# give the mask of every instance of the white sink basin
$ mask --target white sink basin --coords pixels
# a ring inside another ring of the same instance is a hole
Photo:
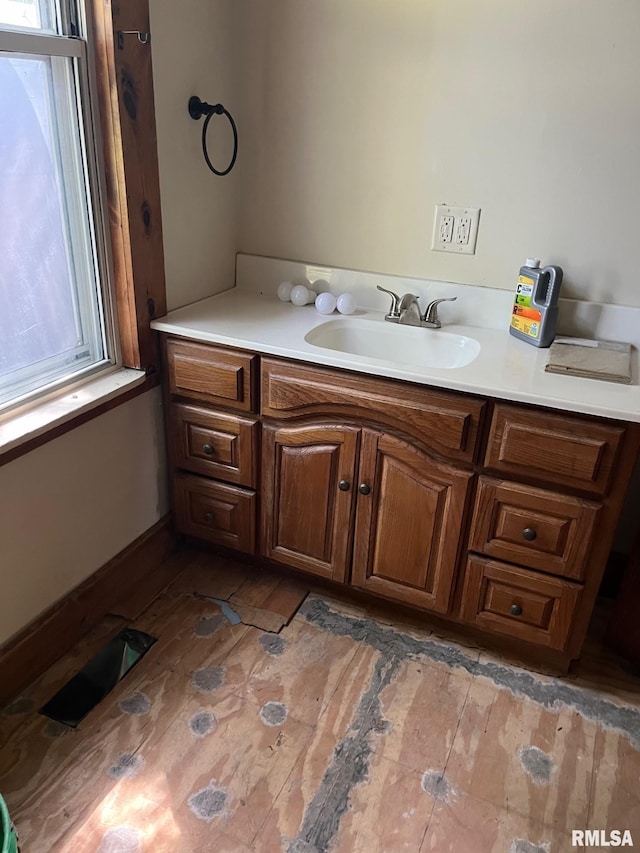
[[[444,331],[358,318],[342,318],[328,321],[309,331],[305,336],[305,340],[312,345],[349,354],[415,366],[447,369],[464,367],[469,364],[479,355],[481,347],[478,341],[469,337]]]

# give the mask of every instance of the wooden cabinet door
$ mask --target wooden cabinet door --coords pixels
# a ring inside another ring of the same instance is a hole
[[[440,463],[400,439],[369,430],[363,430],[357,505],[352,582],[356,586],[393,599],[443,613],[448,610],[463,528],[463,521],[472,474]]]
[[[338,581],[345,581],[350,557],[357,464],[360,430],[350,426],[323,424],[314,426],[286,427],[265,426],[263,432],[262,535],[262,552],[265,557]]]

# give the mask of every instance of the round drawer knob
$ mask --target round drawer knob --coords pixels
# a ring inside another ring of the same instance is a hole
[[[203,446],[203,450],[205,454],[209,455],[213,455],[214,451],[214,449],[212,445],[208,444],[204,444]]]
[[[366,483],[362,483],[359,487],[359,491],[361,495],[366,495],[370,494],[371,490],[370,486]]]
[[[518,604],[515,603],[511,605],[510,610],[511,615],[515,616],[519,616],[522,615],[523,611],[522,607]]]
[[[350,488],[350,482],[346,480],[340,480],[338,486],[341,491],[348,491]]]
[[[524,539],[528,541],[534,541],[537,537],[537,533],[533,528],[527,527],[522,532]]]
[[[212,523],[213,519],[213,513],[211,512],[206,512],[204,515],[204,521],[208,523]]]

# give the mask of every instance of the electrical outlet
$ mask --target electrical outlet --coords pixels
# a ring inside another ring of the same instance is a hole
[[[462,216],[457,219],[456,238],[456,243],[461,244],[468,244],[469,240],[471,225],[471,217],[467,216]]]
[[[456,252],[462,254],[475,254],[475,250],[479,223],[480,209],[461,207],[454,207],[446,205],[437,205],[435,218],[432,249],[436,251]]]
[[[442,243],[452,243],[454,224],[454,216],[446,215],[440,218],[439,233],[439,238]]]

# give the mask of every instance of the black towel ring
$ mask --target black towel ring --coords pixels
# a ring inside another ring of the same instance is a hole
[[[204,114],[206,117],[203,125],[202,136],[202,149],[205,161],[211,171],[218,176],[225,176],[231,171],[236,161],[238,150],[238,137],[237,128],[233,118],[226,108],[221,104],[212,105],[201,101],[199,97],[193,96],[189,99],[188,106],[189,115],[195,120],[199,120]],[[226,169],[222,170],[216,169],[212,164],[209,158],[206,145],[206,135],[209,122],[213,115],[224,115],[226,116],[231,126],[233,134],[233,153],[230,163]]]

